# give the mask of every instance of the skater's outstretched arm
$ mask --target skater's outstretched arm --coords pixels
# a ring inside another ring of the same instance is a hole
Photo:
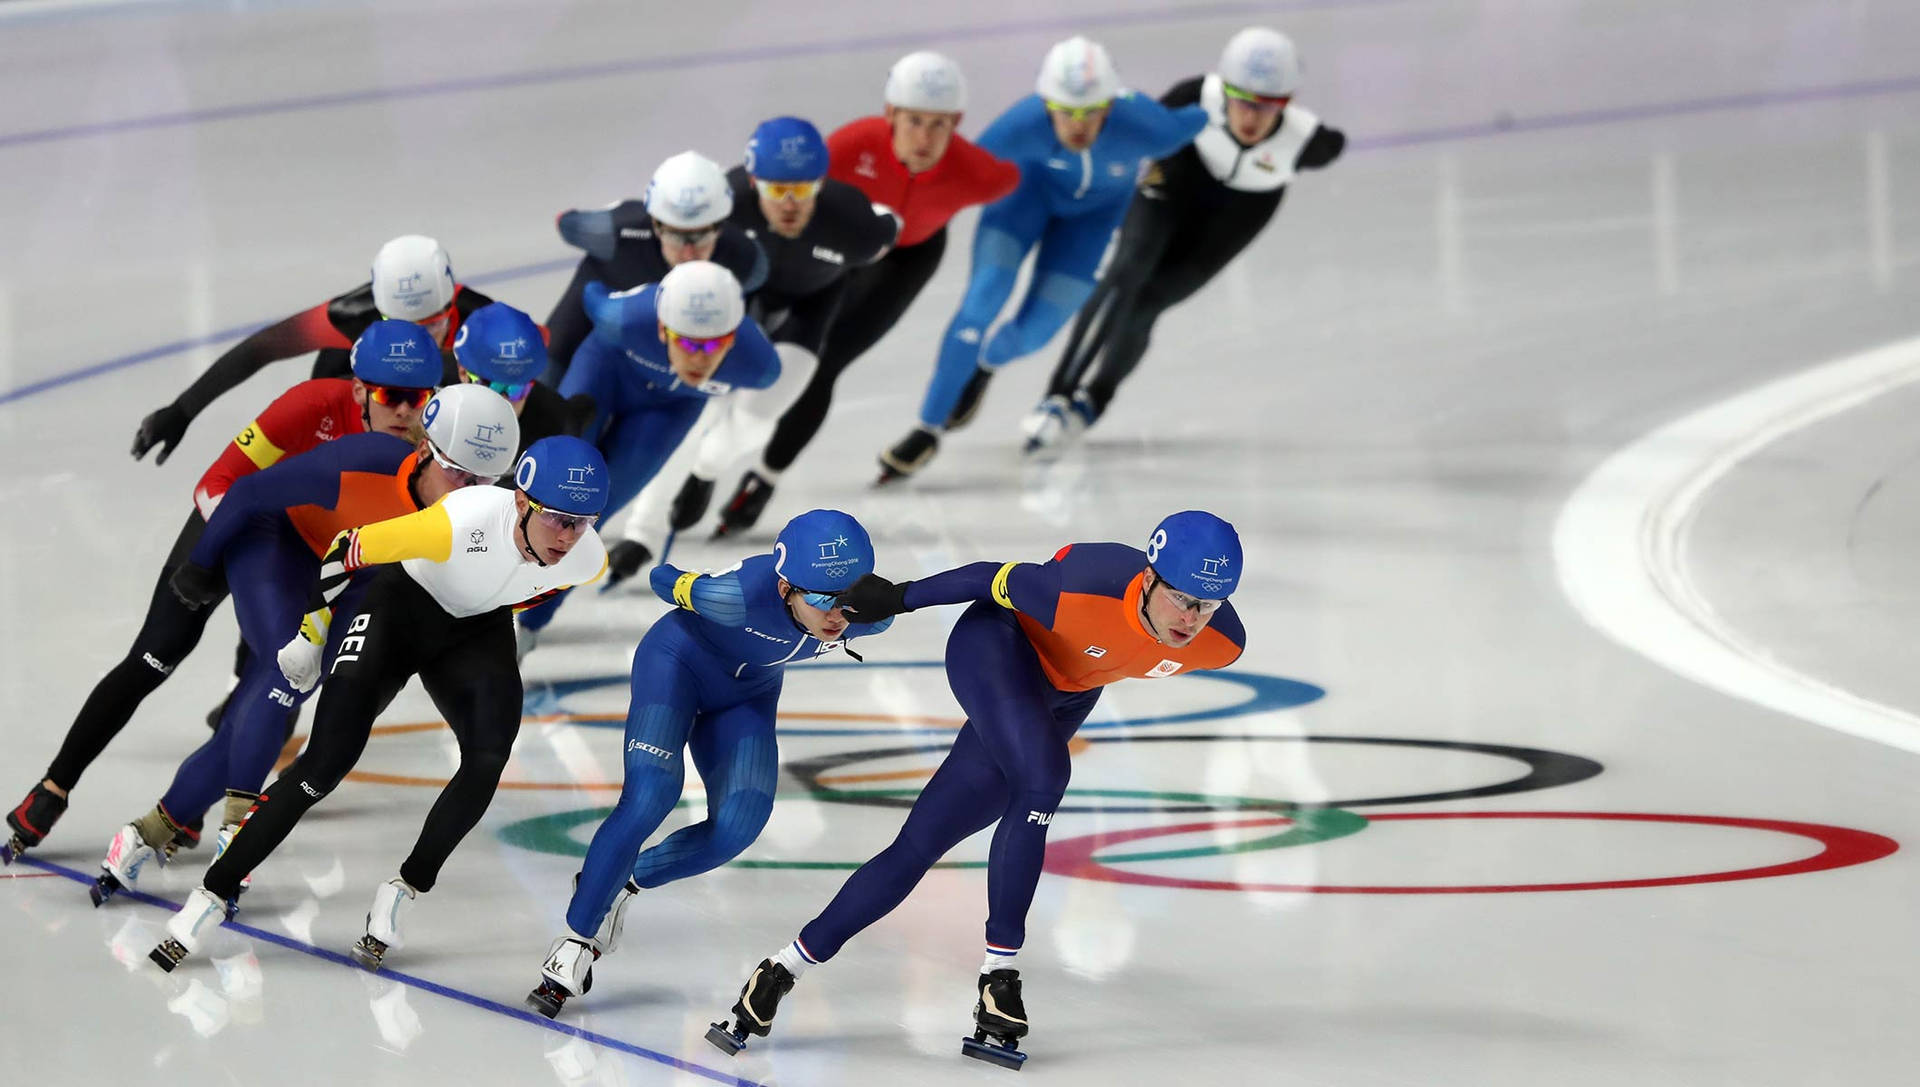
[[[143,418],[132,445],[132,454],[137,460],[157,444],[156,464],[164,464],[192,420],[218,397],[247,380],[271,363],[324,348],[351,348],[351,341],[331,322],[327,301],[257,331],[225,352],[172,402]]]
[[[747,610],[743,587],[738,576],[738,566],[717,574],[683,571],[671,565],[663,563],[654,567],[650,573],[650,586],[658,597],[668,603],[719,624],[736,626],[744,622]]]
[[[910,582],[894,583],[875,575],[867,575],[840,597],[847,614],[863,622],[875,622],[924,607],[985,600],[1028,615],[1051,627],[1061,588],[1058,560],[1069,549],[1064,549],[1048,563],[976,562]]]

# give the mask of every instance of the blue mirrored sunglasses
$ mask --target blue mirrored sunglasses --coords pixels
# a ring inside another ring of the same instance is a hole
[[[811,591],[794,586],[792,590],[802,594],[802,599],[810,606],[825,611],[831,610],[837,605],[838,593],[830,593]]]
[[[529,394],[534,382],[530,381],[518,383],[487,381],[475,374],[462,368],[461,372],[467,382],[484,386],[498,393],[511,402],[516,402],[523,399]]]

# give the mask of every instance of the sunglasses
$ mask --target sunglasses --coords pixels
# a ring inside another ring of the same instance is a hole
[[[678,346],[689,353],[712,355],[725,351],[734,343],[736,334],[731,332],[718,337],[701,339],[685,336],[669,329],[666,334],[670,343]]]
[[[791,586],[791,591],[800,593],[803,600],[810,606],[823,611],[830,611],[836,606],[839,594],[806,590],[796,586]]]
[[[433,397],[435,389],[427,388],[402,387],[364,383],[372,402],[391,407],[404,406],[419,410]]]
[[[1190,614],[1201,615],[1211,615],[1225,602],[1222,600],[1197,598],[1173,589],[1162,579],[1156,577],[1156,584],[1164,590],[1164,594],[1171,603],[1179,609]]]
[[[775,200],[793,199],[799,201],[810,199],[817,195],[824,183],[820,180],[792,181],[772,181],[755,179],[754,184],[759,193],[768,199]]]
[[[1075,121],[1079,121],[1106,110],[1110,105],[1110,99],[1085,106],[1074,106],[1050,101],[1046,101],[1046,107],[1050,112],[1062,114]]]
[[[693,247],[705,244],[717,238],[720,229],[717,225],[691,230],[656,225],[656,233],[661,239],[683,247]]]
[[[494,484],[500,477],[496,475],[485,475],[473,472],[458,465],[445,455],[429,437],[428,447],[433,460],[455,481],[457,486],[479,485],[484,486]]]
[[[1226,96],[1266,109],[1276,110],[1283,109],[1290,103],[1291,96],[1262,96],[1224,83],[1221,88]]]
[[[510,402],[518,402],[526,398],[534,384],[532,380],[516,383],[489,381],[461,367],[460,373],[465,382],[484,386],[501,395]]]
[[[529,498],[529,508],[557,531],[583,531],[593,525],[599,515],[587,514],[571,514],[550,509]]]

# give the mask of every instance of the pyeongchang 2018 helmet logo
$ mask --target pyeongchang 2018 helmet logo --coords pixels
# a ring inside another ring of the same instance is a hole
[[[846,536],[842,535],[832,540],[822,542],[818,544],[819,553],[810,564],[813,570],[823,574],[829,578],[838,579],[845,576],[861,564],[860,556],[854,555],[841,555],[840,549],[848,546],[850,542]]]

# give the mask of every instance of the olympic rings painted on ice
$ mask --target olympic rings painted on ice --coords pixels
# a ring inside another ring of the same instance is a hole
[[[1526,773],[1508,780],[1459,789],[1410,794],[1303,802],[1276,800],[1234,801],[1226,810],[1289,812],[1311,807],[1342,809],[1450,801],[1516,794],[1580,782],[1600,774],[1605,768],[1594,760],[1550,750],[1497,744],[1381,737],[1290,736],[1251,734],[1143,734],[1120,737],[1112,736],[1076,737],[1090,744],[1128,744],[1184,742],[1224,742],[1352,744],[1476,753],[1514,760],[1526,766]],[[895,790],[845,791],[823,784],[821,778],[852,765],[876,759],[947,751],[947,745],[922,744],[837,753],[788,763],[788,770],[815,789],[816,798],[836,803],[910,808],[915,791],[902,796]],[[1160,806],[1062,805],[1058,812],[1122,814],[1217,812],[1223,810],[1220,799],[1197,794],[1155,793],[1159,797],[1185,802]]]
[[[1286,824],[1284,831],[1247,842],[1211,845],[1184,850],[1123,856],[1109,859],[1140,861],[1211,856],[1308,845],[1359,833],[1369,822],[1365,817],[1333,808],[1313,808],[1291,813],[1280,819],[1261,819],[1259,825]],[[566,856],[585,857],[588,844],[573,836],[573,829],[602,821],[612,811],[612,807],[593,807],[524,819],[501,828],[497,833],[503,842],[533,851]],[[864,861],[735,860],[730,867],[808,870],[855,870]],[[1146,797],[1185,796],[1138,790],[1069,790],[1068,794]],[[986,861],[942,862],[933,867],[949,869],[985,869]],[[1247,810],[1257,810],[1263,802],[1249,798],[1219,798],[1244,803]],[[882,790],[891,794],[914,794],[919,790]],[[675,807],[688,806],[690,802],[682,799]]]
[[[1898,851],[1899,843],[1878,834],[1835,826],[1778,820],[1666,814],[1595,812],[1431,812],[1368,815],[1368,821],[1466,819],[1627,821],[1733,827],[1799,836],[1820,844],[1819,853],[1780,864],[1689,875],[1632,879],[1530,884],[1443,886],[1357,886],[1273,884],[1201,879],[1130,871],[1112,867],[1112,860],[1147,859],[1140,855],[1102,859],[1095,855],[1104,847],[1142,840],[1243,826],[1276,825],[1285,820],[1267,818],[1224,824],[1212,821],[1093,834],[1049,843],[1043,871],[1053,874],[1122,884],[1204,890],[1331,894],[1447,894],[1551,892],[1660,887],[1749,880],[1810,873],[1869,863]]]
[[[1246,689],[1249,696],[1242,701],[1225,706],[1164,715],[1148,715],[1105,721],[1091,721],[1082,726],[1081,731],[1164,725],[1216,719],[1294,708],[1322,699],[1327,691],[1315,685],[1278,676],[1238,670],[1193,672],[1189,675],[1200,680],[1229,683]],[[542,685],[541,701],[555,701],[574,694],[630,683],[630,674],[624,673],[559,681]],[[818,662],[789,668],[789,674],[804,674],[815,669],[890,668],[945,668],[942,660],[855,663],[843,662]],[[852,729],[781,729],[780,734],[792,736],[881,735],[895,736],[910,735],[917,731],[944,733],[952,730],[938,728],[919,730],[895,728]],[[616,727],[624,718],[603,722],[579,722],[596,727]],[[886,719],[881,714],[869,719]]]

